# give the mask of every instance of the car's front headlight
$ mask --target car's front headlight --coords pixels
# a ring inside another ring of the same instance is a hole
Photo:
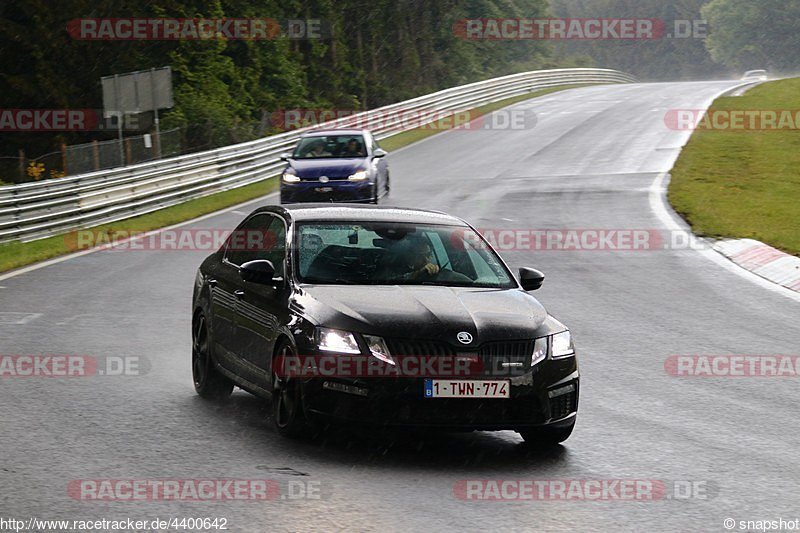
[[[318,349],[322,351],[333,352],[347,354],[360,354],[361,352],[355,337],[352,333],[344,331],[327,328],[317,328],[317,341]]]
[[[300,181],[300,178],[296,176],[296,172],[294,168],[290,167],[285,169],[282,175],[282,180],[287,183],[295,183]]]
[[[368,171],[365,169],[360,169],[348,177],[348,180],[353,181],[362,181],[367,179],[368,177]]]
[[[569,330],[551,336],[551,354],[554,359],[562,358],[572,356],[575,354],[574,346],[571,334]]]
[[[363,335],[372,356],[391,365],[396,365],[396,364],[389,351],[383,338],[382,337],[367,335]]]
[[[532,357],[531,363],[531,367],[546,359],[547,355],[548,341],[548,337],[541,337],[536,339],[535,340],[534,347],[534,351]]]
[[[531,367],[546,359],[548,354],[548,343],[550,347],[550,354],[552,359],[557,359],[569,357],[575,354],[574,346],[570,331],[566,330],[557,334],[545,337],[535,338],[534,349],[531,361]]]

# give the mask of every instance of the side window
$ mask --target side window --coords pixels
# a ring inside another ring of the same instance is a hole
[[[248,219],[235,230],[229,238],[226,250],[225,258],[232,264],[239,266],[246,262],[259,259],[266,259],[272,261],[276,269],[276,276],[283,276],[283,259],[285,252],[285,229],[283,221],[271,215],[261,214]]]
[[[375,150],[379,149],[380,147],[377,142],[377,140],[373,137],[375,136],[370,136],[370,146],[371,144],[370,152],[374,154]]]

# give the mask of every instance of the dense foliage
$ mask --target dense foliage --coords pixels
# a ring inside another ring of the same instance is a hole
[[[175,108],[163,114],[163,128],[181,126],[186,131],[184,145],[187,149],[215,146],[248,139],[265,132],[265,118],[274,110],[293,107],[357,109],[373,107],[463,83],[514,72],[551,66],[548,44],[540,41],[510,42],[467,41],[454,35],[453,23],[460,18],[492,16],[503,17],[546,16],[547,0],[282,0],[161,0],[148,2],[127,0],[29,0],[19,2],[0,0],[0,109],[102,108],[101,76],[170,65],[174,72]],[[126,18],[130,17],[207,18],[270,18],[282,22],[289,19],[321,19],[329,30],[322,39],[216,40],[152,40],[98,41],[73,39],[66,29],[69,20],[85,18]],[[102,134],[3,133],[0,137],[0,156],[15,156],[21,147],[32,157],[58,148],[58,142],[74,143],[115,136],[113,131]]]
[[[726,72],[722,66],[714,62],[706,49],[704,35],[712,33],[713,27],[705,25],[702,21],[701,9],[709,0],[551,0],[553,11],[557,16],[567,18],[598,18],[657,19],[664,22],[664,33],[661,37],[648,40],[612,40],[568,41],[556,50],[564,53],[587,55],[598,65],[630,72],[645,80],[707,79],[714,76],[723,76]],[[683,37],[685,30],[688,34],[691,27],[691,36]]]
[[[703,8],[702,13],[708,20],[714,30],[707,41],[707,46],[713,58],[723,64],[740,70],[766,68],[788,74],[796,73],[800,65],[800,34],[797,29],[800,18],[800,2],[781,0],[712,0]]]
[[[25,0],[0,0],[0,109],[101,109],[101,76],[171,65],[176,106],[163,114],[163,129],[181,127],[184,151],[243,141],[270,132],[269,112],[291,108],[333,108],[349,110],[371,108],[459,84],[530,69],[566,66],[599,66],[627,71],[645,80],[698,79],[729,76],[750,68],[794,69],[800,56],[800,38],[794,26],[800,18],[800,4],[779,0],[397,0]],[[70,20],[87,18],[225,18],[322,20],[326,29],[321,38],[252,40],[75,40],[66,29]],[[674,22],[708,20],[708,38],[568,41],[516,40],[465,40],[453,28],[461,19],[492,18],[552,18],[644,18],[664,20],[670,33]],[[53,151],[63,142],[70,144],[113,138],[114,131],[70,133],[0,133],[0,178],[15,173],[17,151],[23,148],[30,158]],[[152,118],[142,115],[142,131],[150,130]]]

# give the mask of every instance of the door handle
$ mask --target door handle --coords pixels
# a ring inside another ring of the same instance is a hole
[[[240,299],[244,297],[245,293],[243,290],[238,290],[238,289],[234,291],[234,295],[238,298]]]

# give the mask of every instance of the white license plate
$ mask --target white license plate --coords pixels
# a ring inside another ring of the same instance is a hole
[[[314,189],[316,190],[314,191],[321,193],[328,193],[333,191],[333,188],[331,187],[319,187]]]
[[[424,383],[424,398],[500,398],[498,399],[510,398],[510,384],[509,380],[442,380],[426,379]]]

